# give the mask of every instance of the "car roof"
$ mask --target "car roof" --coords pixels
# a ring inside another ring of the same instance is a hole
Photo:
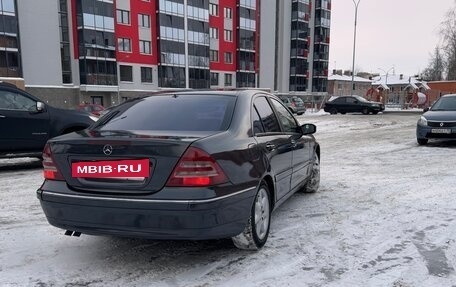
[[[252,89],[229,90],[207,90],[201,89],[203,90],[196,90],[174,91],[161,91],[156,93],[144,95],[143,97],[166,95],[202,95],[200,94],[209,95],[220,95],[248,97],[260,93],[271,95],[274,96],[268,92],[262,90]]]

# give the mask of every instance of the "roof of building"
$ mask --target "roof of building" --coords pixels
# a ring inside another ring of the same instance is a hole
[[[352,76],[348,76],[344,75],[333,74],[333,75],[328,76],[328,80],[340,81],[344,81],[351,82],[352,80]],[[354,78],[354,82],[361,82],[370,83],[373,81],[371,80],[356,76]]]
[[[422,87],[426,90],[430,88],[425,81],[422,81],[416,78],[417,77],[413,77],[402,75],[389,75],[387,76],[387,77],[384,75],[376,77],[373,80],[372,85],[376,86],[380,86],[384,88],[390,86],[394,85],[409,86],[413,88],[414,89],[418,89]]]

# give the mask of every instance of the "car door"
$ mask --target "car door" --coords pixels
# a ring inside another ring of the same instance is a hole
[[[348,110],[348,112],[361,112],[361,105],[357,99],[353,97],[347,97],[346,99]]]
[[[258,144],[258,148],[263,157],[269,164],[269,168],[275,182],[276,188],[276,199],[278,200],[288,193],[290,189],[290,184],[292,172],[292,138],[289,134],[283,133],[276,116],[268,101],[265,96],[261,96],[254,99],[253,112],[252,110],[253,118],[254,136]]]
[[[334,100],[333,99],[334,108],[339,112],[343,112],[343,113],[347,111],[346,102],[346,97],[340,97]]]
[[[276,112],[283,131],[291,136],[292,150],[292,174],[290,188],[292,190],[300,186],[305,181],[308,176],[311,157],[310,147],[311,139],[309,136],[303,136],[300,127],[296,120],[282,104],[274,99],[270,99]]]
[[[36,105],[37,101],[21,93],[8,90],[0,90],[0,149],[2,152],[15,151],[36,151],[42,149],[48,138],[49,126],[49,114],[45,111],[37,111]]]

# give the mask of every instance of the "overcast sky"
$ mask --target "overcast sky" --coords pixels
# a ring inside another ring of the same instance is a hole
[[[396,74],[412,75],[422,71],[427,65],[431,54],[440,40],[438,34],[439,26],[448,10],[454,6],[455,0],[361,0],[358,9],[358,17],[356,47],[355,70],[377,73],[385,73],[378,69],[388,70],[394,66]],[[351,70],[352,66],[354,22],[354,7],[353,0],[332,0],[331,34],[330,55],[330,75],[333,68]]]

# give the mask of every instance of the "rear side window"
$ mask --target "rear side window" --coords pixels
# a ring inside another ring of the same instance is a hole
[[[226,130],[229,126],[232,116],[236,100],[235,96],[207,95],[162,95],[158,96],[153,96],[128,102],[120,106],[115,112],[115,116],[111,118],[98,129],[102,130],[142,130],[173,131],[219,131]]]
[[[265,97],[259,97],[254,100],[254,105],[259,115],[264,128],[265,132],[281,132],[279,124],[277,119],[271,107]]]

